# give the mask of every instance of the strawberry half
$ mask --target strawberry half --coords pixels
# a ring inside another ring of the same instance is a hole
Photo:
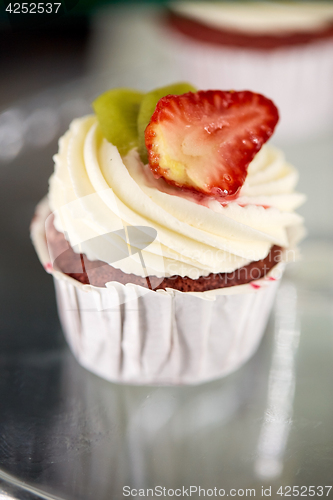
[[[219,199],[224,199],[236,196],[245,180],[248,166],[256,154],[272,134],[278,121],[278,110],[272,101],[261,95],[248,91],[234,92],[211,90],[207,91],[189,92],[179,96],[167,95],[159,100],[151,119],[145,131],[145,140],[150,168],[156,177],[162,177],[169,183],[182,188],[188,188]]]

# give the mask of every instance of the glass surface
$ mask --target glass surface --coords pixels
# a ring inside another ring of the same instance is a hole
[[[255,497],[263,497],[262,488],[273,498],[281,498],[277,493],[279,487],[300,486],[309,497],[309,487],[314,486],[317,497],[321,492],[320,487],[333,485],[333,400],[332,396],[333,354],[332,328],[333,320],[333,245],[331,241],[309,239],[303,243],[303,259],[289,267],[278,292],[278,297],[263,340],[255,356],[239,370],[220,380],[194,387],[134,387],[109,383],[88,372],[77,364],[64,341],[57,316],[52,280],[43,270],[30,242],[28,228],[36,203],[47,193],[47,181],[53,169],[52,155],[57,151],[57,137],[66,128],[71,117],[89,111],[90,99],[106,86],[100,80],[98,90],[88,82],[78,82],[66,88],[44,94],[9,111],[9,119],[15,120],[15,116],[27,121],[18,140],[11,134],[12,154],[0,162],[0,212],[2,237],[1,272],[0,405],[0,499],[58,498],[72,500],[107,500],[121,498],[135,498],[135,490],[159,487],[190,493],[192,498],[199,498],[199,486],[209,495],[208,489],[238,498],[246,495],[246,490],[255,489]],[[53,133],[38,142],[39,133],[33,134],[44,123],[54,124]],[[164,497],[164,489],[155,491],[154,498]],[[126,486],[134,491],[128,496],[122,495],[129,491]],[[333,487],[327,498],[333,498]],[[53,110],[45,114],[45,106]]]

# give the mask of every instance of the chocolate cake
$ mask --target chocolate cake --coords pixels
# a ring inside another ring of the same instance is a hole
[[[51,256],[57,256],[54,260],[53,265],[54,269],[62,272],[84,284],[90,284],[99,287],[104,287],[107,282],[115,281],[124,284],[131,283],[155,290],[171,288],[184,292],[199,292],[245,284],[264,277],[281,259],[282,248],[276,245],[272,246],[270,251],[266,258],[258,261],[254,261],[249,264],[229,273],[210,273],[209,275],[193,279],[176,275],[164,278],[159,278],[155,276],[150,276],[146,278],[123,272],[102,261],[91,261],[83,254],[75,253],[66,240],[64,235],[55,228],[52,220],[49,221],[47,233],[47,241]]]

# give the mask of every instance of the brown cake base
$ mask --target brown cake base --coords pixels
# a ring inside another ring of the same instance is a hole
[[[47,230],[47,241],[51,255],[54,269],[62,272],[75,279],[83,284],[90,284],[99,287],[105,287],[106,282],[115,281],[124,284],[131,283],[147,287],[153,290],[171,288],[186,292],[199,292],[245,284],[264,277],[281,259],[281,247],[274,245],[265,259],[254,261],[249,264],[229,273],[212,273],[207,276],[194,279],[177,275],[165,278],[159,278],[152,276],[145,278],[131,274],[127,274],[101,261],[91,261],[83,254],[79,254],[75,253],[66,240],[63,234],[57,231],[54,226],[50,218]],[[56,260],[53,256],[57,256]]]
[[[170,11],[168,18],[168,23],[172,28],[185,35],[198,41],[205,42],[210,44],[260,50],[273,50],[278,48],[309,44],[314,41],[325,40],[333,37],[333,23],[330,23],[326,26],[313,32],[309,31],[300,32],[281,35],[279,34],[258,34],[244,33],[240,31],[234,31],[226,29],[212,27],[181,15]]]

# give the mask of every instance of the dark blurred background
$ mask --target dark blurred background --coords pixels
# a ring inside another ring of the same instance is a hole
[[[120,55],[116,52],[120,49],[116,34],[125,25],[132,31],[131,24],[140,31],[144,33],[144,26],[147,21],[164,11],[165,2],[161,1],[142,2],[95,0],[63,0],[59,14],[36,20],[35,16],[10,13],[15,3],[1,0],[0,5],[0,60],[1,68],[0,91],[0,110],[10,107],[12,103],[43,90],[93,73],[97,71],[104,73],[115,68],[128,65],[130,61],[119,61]],[[142,58],[149,62],[149,52]],[[112,54],[118,59],[112,61]],[[106,61],[101,59],[107,55]],[[127,52],[132,52],[135,46]],[[153,53],[155,48],[151,47]]]
[[[91,30],[91,21],[92,5],[84,9],[76,10],[39,26],[34,24],[28,19],[20,25],[11,24],[3,4],[0,20],[0,52],[1,68],[0,91],[0,109],[8,107],[18,99],[25,98],[48,87],[55,86],[85,74],[87,70],[87,52]]]

